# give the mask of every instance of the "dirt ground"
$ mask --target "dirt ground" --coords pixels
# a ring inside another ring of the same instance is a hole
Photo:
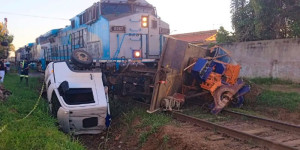
[[[285,109],[279,108],[255,108],[251,111],[257,112],[257,113],[270,119],[277,120],[288,123],[296,125],[300,125],[300,112],[291,112]]]
[[[257,147],[234,139],[214,132],[210,130],[204,128],[198,127],[188,124],[180,124],[180,126],[168,125],[162,128],[161,128],[160,132],[152,136],[152,137],[143,147],[144,150],[160,149],[162,150],[166,149],[181,150],[240,150],[261,149]],[[165,139],[166,136],[169,137],[167,142]]]
[[[300,112],[298,111],[292,112],[288,110],[281,108],[275,108],[261,107],[250,104],[251,105],[253,105],[248,109],[253,109],[250,111],[255,112],[263,116],[269,117],[267,118],[277,120],[281,121],[297,125],[300,125]],[[283,92],[288,93],[293,92],[300,93],[300,86],[286,85],[272,84],[274,85],[254,85],[254,89],[252,86],[251,93],[245,98],[254,100],[256,99],[255,96],[258,96],[263,90],[267,90]],[[250,103],[253,103],[253,101],[250,101]],[[300,109],[300,104],[299,107]]]

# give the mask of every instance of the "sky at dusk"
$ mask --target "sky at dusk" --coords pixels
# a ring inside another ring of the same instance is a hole
[[[8,19],[8,27],[10,34],[15,36],[13,43],[17,49],[31,42],[35,42],[35,38],[47,32],[52,29],[58,28],[62,28],[70,24],[69,19],[75,16],[99,0],[0,0],[0,21],[2,22],[6,16]],[[217,29],[221,26],[224,26],[228,30],[232,31],[230,13],[230,0],[153,0],[146,0],[156,7],[159,17],[170,25],[171,34],[194,32],[208,30]]]

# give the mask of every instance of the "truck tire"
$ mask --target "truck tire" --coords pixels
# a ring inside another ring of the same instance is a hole
[[[81,49],[77,50],[75,50],[73,51],[71,56],[71,60],[74,64],[75,65],[80,68],[88,68],[92,65],[93,61],[93,59],[91,55],[87,52]]]

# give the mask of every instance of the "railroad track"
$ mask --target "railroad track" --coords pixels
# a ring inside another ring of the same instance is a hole
[[[170,112],[174,118],[180,121],[192,123],[200,127],[207,128],[226,135],[240,140],[245,141],[263,148],[266,148],[270,150],[300,150],[300,126],[290,124],[278,121],[268,119],[236,112],[231,111],[227,110],[223,110],[222,114],[226,116],[230,116],[234,119],[229,119],[228,121],[224,121],[217,123],[210,122],[205,119],[201,119],[194,117],[178,112]],[[139,102],[142,106],[146,107],[150,105],[144,103]]]
[[[220,133],[226,134],[227,135],[256,145],[265,148],[272,150],[295,150],[300,149],[300,139],[299,132],[300,126],[291,125],[277,121],[267,119],[234,112],[228,111],[223,112],[231,116],[248,117],[250,121],[252,118],[253,121],[261,123],[258,125],[242,122],[237,122],[236,124],[231,122],[227,123],[222,122],[218,124],[214,123],[201,119],[200,119],[180,113],[176,112],[172,113],[174,118],[181,121],[188,122],[195,124],[201,127],[208,128]],[[293,128],[294,132],[290,132]]]
[[[224,110],[223,109],[222,114],[229,115],[235,117],[241,117],[245,118],[245,117],[250,119],[260,124],[265,126],[269,126],[276,129],[285,131],[294,132],[296,134],[300,135],[300,126],[298,125],[289,124],[284,122],[273,120],[266,118],[259,117],[251,115],[241,113],[228,110]]]

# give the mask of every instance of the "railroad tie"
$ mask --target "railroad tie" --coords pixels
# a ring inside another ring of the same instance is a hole
[[[282,143],[285,145],[291,146],[292,147],[296,147],[300,146],[300,139],[296,139],[296,140],[289,141]]]
[[[270,129],[268,128],[258,128],[260,129],[255,129],[251,130],[243,131],[242,132],[253,135],[258,135],[258,134],[270,131]]]

